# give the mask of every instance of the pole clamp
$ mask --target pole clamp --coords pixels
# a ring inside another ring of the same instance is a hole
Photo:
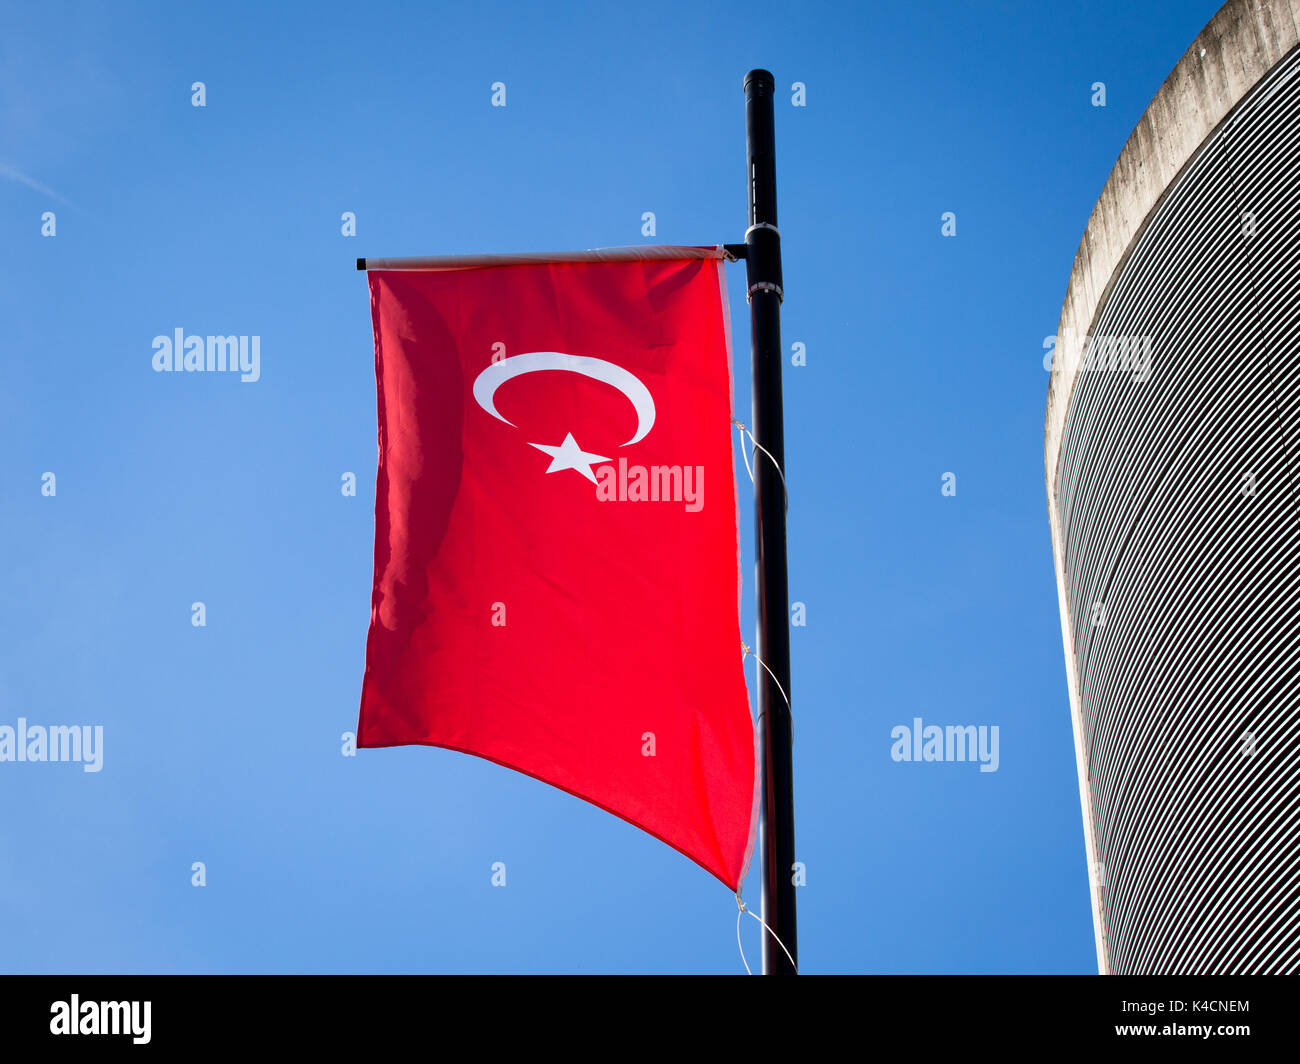
[[[757,222],[750,226],[745,233],[745,240],[747,241],[750,233],[756,230],[765,229],[773,231],[780,238],[780,232],[777,226],[766,222]]]
[[[761,281],[750,285],[747,292],[747,302],[752,302],[752,296],[755,291],[771,291],[777,294],[779,301],[783,302],[783,290],[781,286],[773,282]]]

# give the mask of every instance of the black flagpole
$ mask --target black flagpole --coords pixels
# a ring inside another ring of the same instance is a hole
[[[783,296],[780,243],[776,205],[773,74],[759,68],[745,76],[748,198],[748,228],[745,235],[747,283],[752,329],[753,436],[769,454],[756,450],[754,460],[757,561],[757,619],[756,654],[759,660],[757,705],[762,774],[762,917],[795,961],[793,965],[773,936],[763,932],[763,974],[796,974],[798,956],[793,866],[795,861],[790,708],[789,619],[786,536],[780,308]]]

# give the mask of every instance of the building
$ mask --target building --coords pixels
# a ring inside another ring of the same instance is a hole
[[[1045,433],[1046,480],[1100,971],[1113,973],[1296,972],[1300,967],[1300,49],[1300,0],[1231,0],[1211,20],[1170,74],[1126,143],[1089,219],[1071,274],[1051,357]]]

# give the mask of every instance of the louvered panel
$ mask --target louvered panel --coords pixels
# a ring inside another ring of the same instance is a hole
[[[1142,366],[1082,368],[1076,378],[1065,417],[1056,482],[1066,594],[1078,674],[1078,693],[1111,972],[1295,972],[1300,964],[1300,601],[1297,444],[1300,440],[1300,52],[1291,52],[1237,107],[1176,178],[1128,255],[1094,317],[1093,337],[1150,340],[1150,379]]]

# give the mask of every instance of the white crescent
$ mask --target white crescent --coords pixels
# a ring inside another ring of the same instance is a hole
[[[636,433],[623,446],[638,442],[646,436],[654,425],[656,413],[653,398],[646,386],[634,375],[622,367],[601,359],[558,352],[528,352],[508,357],[491,364],[478,375],[473,386],[473,397],[486,412],[507,424],[514,425],[500,414],[494,405],[494,394],[498,387],[507,381],[524,374],[546,370],[559,370],[573,372],[608,384],[620,391],[633,404],[638,420]]]

